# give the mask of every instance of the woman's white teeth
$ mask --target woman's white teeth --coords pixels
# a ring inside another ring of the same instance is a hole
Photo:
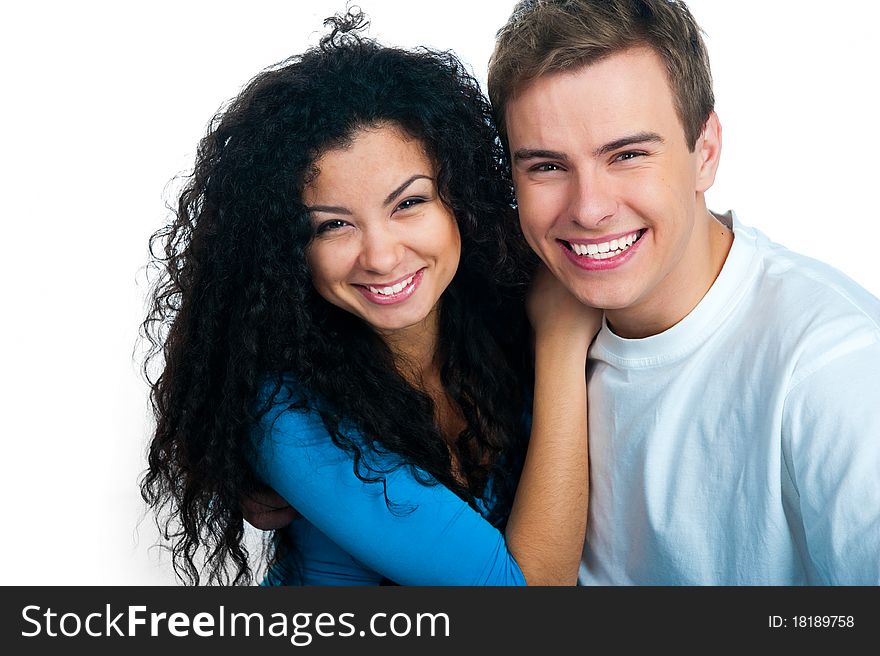
[[[630,247],[639,238],[639,232],[634,232],[624,237],[597,244],[582,244],[570,243],[571,248],[578,256],[585,256],[591,259],[605,259],[619,255]]]
[[[368,289],[375,294],[386,295],[390,295],[398,293],[411,284],[414,278],[414,274],[405,280],[400,282],[395,285],[386,287],[379,288],[368,285]]]

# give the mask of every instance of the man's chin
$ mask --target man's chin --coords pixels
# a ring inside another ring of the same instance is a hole
[[[584,285],[580,285],[573,287],[566,285],[576,298],[585,305],[604,311],[617,311],[624,310],[630,307],[633,302],[629,295],[614,293],[601,293],[601,291],[594,288],[590,289],[583,289]]]

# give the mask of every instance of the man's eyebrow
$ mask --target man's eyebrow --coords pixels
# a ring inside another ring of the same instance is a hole
[[[419,179],[423,179],[434,180],[431,177],[423,174],[415,174],[401,184],[384,199],[383,204],[387,205],[394,201],[397,197],[401,195],[405,189],[415,181]]]
[[[645,143],[658,143],[662,144],[666,142],[659,134],[651,132],[643,132],[621,138],[605,144],[594,151],[594,156],[598,157],[628,146]]]
[[[566,155],[563,152],[540,149],[520,148],[513,155],[514,161],[520,161],[532,159],[552,159],[564,161],[568,159]]]
[[[595,150],[593,154],[598,157],[628,146],[643,143],[665,143],[665,141],[659,134],[651,132],[642,132],[617,139],[602,146]],[[564,152],[543,149],[521,148],[513,153],[513,157],[514,161],[521,161],[533,159],[552,159],[562,161],[566,161],[568,158]]]

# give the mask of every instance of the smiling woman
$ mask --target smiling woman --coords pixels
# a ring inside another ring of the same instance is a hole
[[[359,317],[381,332],[395,332],[408,328],[436,330],[436,302],[453,277],[459,265],[460,235],[454,216],[437,191],[435,168],[419,142],[407,136],[398,128],[387,125],[358,133],[349,147],[328,151],[316,163],[317,176],[304,188],[303,197],[315,226],[316,237],[309,251],[308,260],[316,290],[328,302]]]
[[[332,29],[318,47],[258,75],[212,124],[172,223],[152,237],[165,251],[155,262],[163,271],[145,327],[165,370],[153,384],[152,398],[157,424],[141,489],[171,540],[178,573],[189,582],[249,583],[254,573],[243,540],[242,500],[269,485],[299,512],[296,521],[276,533],[266,582],[276,584],[573,584],[583,543],[587,501],[586,354],[600,318],[544,274],[527,306],[534,333],[534,369],[522,296],[529,260],[511,208],[510,188],[489,109],[475,81],[452,54],[384,48],[357,35],[364,17],[351,13],[328,21]]]

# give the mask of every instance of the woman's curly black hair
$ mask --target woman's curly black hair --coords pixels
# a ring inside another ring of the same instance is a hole
[[[203,566],[209,583],[249,583],[253,581],[239,500],[258,486],[251,469],[255,425],[268,409],[255,401],[270,380],[276,392],[291,378],[309,394],[294,409],[318,412],[335,444],[353,455],[355,473],[364,481],[383,481],[383,474],[364,467],[363,448],[397,453],[405,466],[417,467],[473,506],[492,475],[495,504],[490,520],[502,528],[513,499],[524,440],[523,415],[528,387],[527,332],[521,301],[528,255],[514,216],[511,186],[489,107],[475,80],[451,52],[386,48],[358,34],[367,23],[358,9],[325,21],[331,29],[318,46],[260,73],[211,122],[170,223],[150,237],[152,264],[159,271],[142,331],[151,346],[144,364],[156,425],[141,486],[142,497],[155,510],[164,538],[171,542],[175,572],[186,582],[198,585]],[[461,235],[461,266],[440,301],[440,374],[448,396],[457,403],[468,425],[455,443],[461,476],[453,475],[449,448],[434,420],[434,406],[428,395],[410,385],[395,368],[390,350],[364,321],[325,302],[314,290],[305,257],[314,232],[300,194],[322,152],[350,143],[358,129],[395,125],[422,143],[436,167],[439,194],[455,215]],[[358,425],[361,439],[343,433],[343,423]],[[148,373],[158,357],[164,368],[157,377]]]

